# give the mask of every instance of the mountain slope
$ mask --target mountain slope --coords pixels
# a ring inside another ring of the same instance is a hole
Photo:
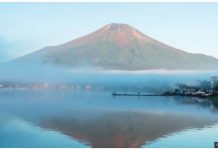
[[[126,24],[109,24],[94,32],[83,37],[76,39],[64,44],[57,46],[48,47],[22,57],[15,61],[24,62],[39,62],[45,64],[51,64],[65,66],[71,68],[75,68],[90,67],[107,69],[128,70],[135,70],[158,69],[182,69],[211,70],[218,69],[218,60],[212,57],[200,54],[194,54],[183,51],[169,46],[151,38],[145,35],[136,29]]]

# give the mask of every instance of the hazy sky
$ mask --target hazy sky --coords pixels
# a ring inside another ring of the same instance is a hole
[[[174,47],[195,53],[204,53],[218,58],[218,3],[0,3],[0,62],[12,59],[37,50],[46,46],[57,45],[68,41],[94,31],[103,26],[110,23],[126,23],[136,28],[145,34]]]

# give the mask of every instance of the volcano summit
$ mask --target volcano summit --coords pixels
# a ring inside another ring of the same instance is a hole
[[[63,44],[62,45],[46,47],[40,50],[21,57],[15,60],[16,62],[23,63],[28,63],[36,61],[43,64],[48,64],[64,66],[70,68],[97,68],[113,70],[148,70],[155,69],[178,70],[213,70],[218,69],[218,59],[213,57],[201,54],[194,54],[190,53],[174,48],[149,37],[144,34],[131,26],[126,24],[117,24],[113,23],[105,26],[94,32],[87,35]]]

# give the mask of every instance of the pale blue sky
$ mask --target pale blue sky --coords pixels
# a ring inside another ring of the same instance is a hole
[[[174,47],[195,53],[204,53],[218,58],[218,3],[0,3],[0,62],[12,59],[34,51],[46,46],[57,45],[68,41],[94,31],[103,26],[110,23],[126,23],[136,28],[145,34]]]

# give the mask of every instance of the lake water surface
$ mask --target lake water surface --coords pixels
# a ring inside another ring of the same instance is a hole
[[[93,147],[185,147],[213,147],[214,142],[218,140],[218,109],[217,105],[209,101],[197,98],[185,97],[163,97],[159,96],[149,97],[113,97],[110,92],[102,91],[75,91],[71,90],[67,91],[49,90],[0,90],[0,147]]]

